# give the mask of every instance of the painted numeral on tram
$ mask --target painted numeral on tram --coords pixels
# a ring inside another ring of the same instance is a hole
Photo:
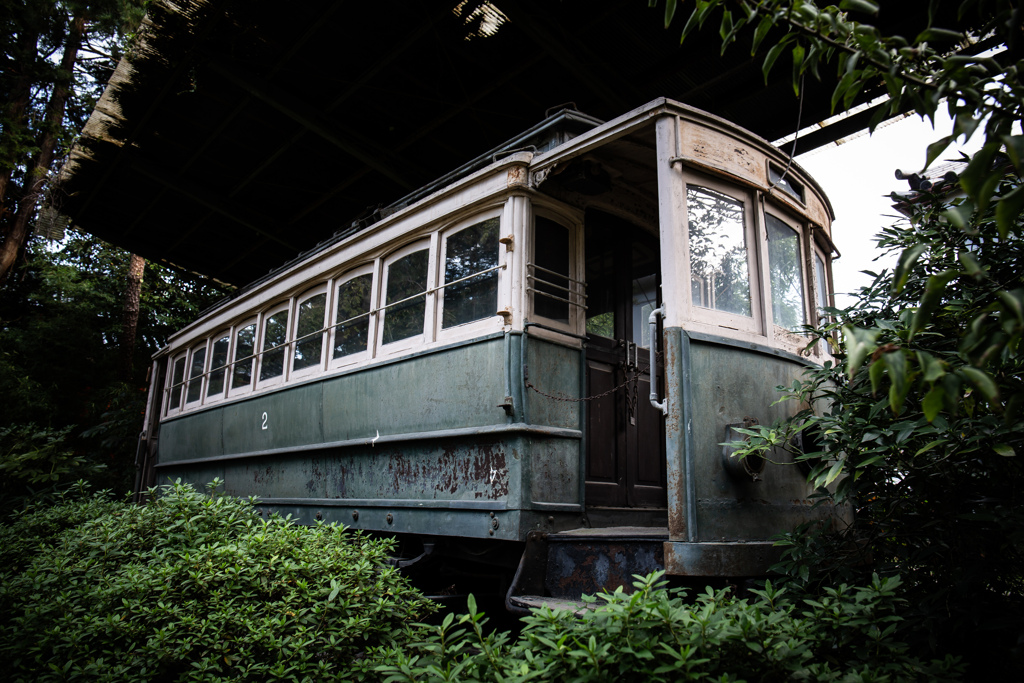
[[[268,416],[267,412],[263,412],[262,415],[262,421],[261,430],[267,430],[268,428]]]

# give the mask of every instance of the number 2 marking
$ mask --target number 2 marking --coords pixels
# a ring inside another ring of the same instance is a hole
[[[268,426],[267,422],[268,420],[268,416],[267,412],[263,412],[262,415],[262,425],[261,429],[263,430],[267,430]]]

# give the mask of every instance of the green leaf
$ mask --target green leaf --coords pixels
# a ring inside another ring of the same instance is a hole
[[[917,457],[939,445],[946,443],[946,439],[939,439],[930,442],[920,449],[914,454],[914,457]]]
[[[992,161],[999,148],[999,142],[990,142],[975,154],[960,175],[960,184],[969,197],[975,200],[979,211],[984,211],[988,204],[990,196],[982,198],[981,194],[984,186],[992,173]]]
[[[919,44],[924,42],[941,41],[947,41],[958,42],[963,38],[963,34],[956,31],[946,29],[930,27],[921,32],[913,42]]]
[[[880,332],[879,330],[868,330],[850,326],[846,326],[842,328],[847,355],[846,361],[848,378],[852,379],[869,354],[874,352],[876,346],[875,342]]]
[[[760,22],[754,34],[751,52],[751,56],[754,56],[764,38],[772,27],[774,22],[771,16],[764,16]]]
[[[897,294],[902,291],[908,279],[910,273],[922,254],[928,249],[928,244],[919,243],[904,250],[896,267],[893,278],[892,293]]]
[[[664,24],[665,28],[669,27],[674,17],[677,7],[677,0],[666,0],[664,19]]]
[[[988,373],[980,369],[970,366],[965,366],[959,369],[962,374],[969,383],[981,392],[993,407],[997,407],[999,399],[999,390],[997,384]]]
[[[985,276],[985,272],[982,268],[974,254],[968,251],[963,251],[959,254],[958,259],[963,266],[968,275],[980,280]]]
[[[997,291],[997,295],[1003,304],[1004,308],[1012,313],[1017,319],[1020,324],[1024,324],[1024,289],[1017,289],[1012,291],[1001,290]]]
[[[993,446],[993,450],[998,454],[1004,457],[1014,457],[1016,453],[1013,447],[1005,443],[1001,443]]]
[[[831,102],[831,112],[835,113],[837,105],[844,95],[852,85],[855,79],[859,76],[860,72],[851,72],[845,74],[835,88],[832,95]]]
[[[1024,135],[1020,135],[1010,136],[1009,135],[1001,137],[1006,150],[1007,155],[1010,159],[1018,173],[1024,171],[1024,142]]]
[[[768,80],[768,76],[772,67],[779,56],[786,46],[785,41],[781,41],[770,49],[763,62],[762,69],[765,83],[767,84]]]
[[[922,409],[926,419],[929,423],[933,422],[936,416],[941,412],[945,399],[945,390],[943,384],[939,383],[932,387],[922,400]]]
[[[872,396],[877,394],[881,383],[881,379],[885,373],[885,364],[880,362],[875,362],[870,364],[869,369],[869,376],[871,384]]]
[[[832,465],[820,486],[826,487],[832,483],[842,473],[845,460],[839,459]]]
[[[919,306],[913,317],[909,338],[913,339],[915,335],[925,329],[931,319],[932,314],[941,301],[946,285],[957,276],[956,271],[947,270],[940,273],[930,276],[926,284],[926,289]]]
[[[919,350],[916,352],[918,364],[923,373],[923,381],[928,382],[935,382],[945,374],[945,370],[943,362],[924,350]]]
[[[996,205],[996,219],[997,227],[1000,237],[1005,240],[1013,226],[1017,224],[1019,218],[1024,207],[1024,185],[1018,185],[1016,188],[1001,197]]]
[[[883,358],[890,381],[889,399],[890,407],[897,416],[901,413],[910,383],[907,381],[908,365],[902,349],[884,354]]]
[[[950,136],[946,136],[928,145],[926,153],[926,157],[925,168],[927,168],[946,150],[955,138],[951,135]]]
[[[840,9],[846,10],[850,10],[872,15],[877,15],[879,11],[879,5],[871,0],[842,0],[840,3]]]

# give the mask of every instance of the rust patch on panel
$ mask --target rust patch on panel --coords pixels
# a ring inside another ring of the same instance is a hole
[[[466,489],[472,490],[476,498],[498,499],[507,496],[509,491],[509,480],[505,452],[493,442],[466,447],[450,445],[445,447],[439,455],[432,457],[427,454],[411,457],[400,451],[393,451],[388,455],[387,468],[391,478],[390,487],[395,494],[417,488],[455,494]]]

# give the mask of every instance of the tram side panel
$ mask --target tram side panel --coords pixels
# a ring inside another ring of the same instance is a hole
[[[503,407],[506,391],[505,371],[518,378],[521,347],[491,338],[285,389],[174,418],[161,426],[158,482],[180,478],[200,488],[217,476],[225,481],[226,494],[258,497],[263,507],[290,514],[299,522],[337,521],[356,528],[413,533],[520,539],[532,528],[552,528],[551,513],[563,514],[578,509],[579,442],[576,403],[538,408],[530,426],[522,424],[523,413],[509,415]],[[539,342],[529,352],[535,368],[555,379],[555,391],[575,392],[578,388],[578,351]]]

